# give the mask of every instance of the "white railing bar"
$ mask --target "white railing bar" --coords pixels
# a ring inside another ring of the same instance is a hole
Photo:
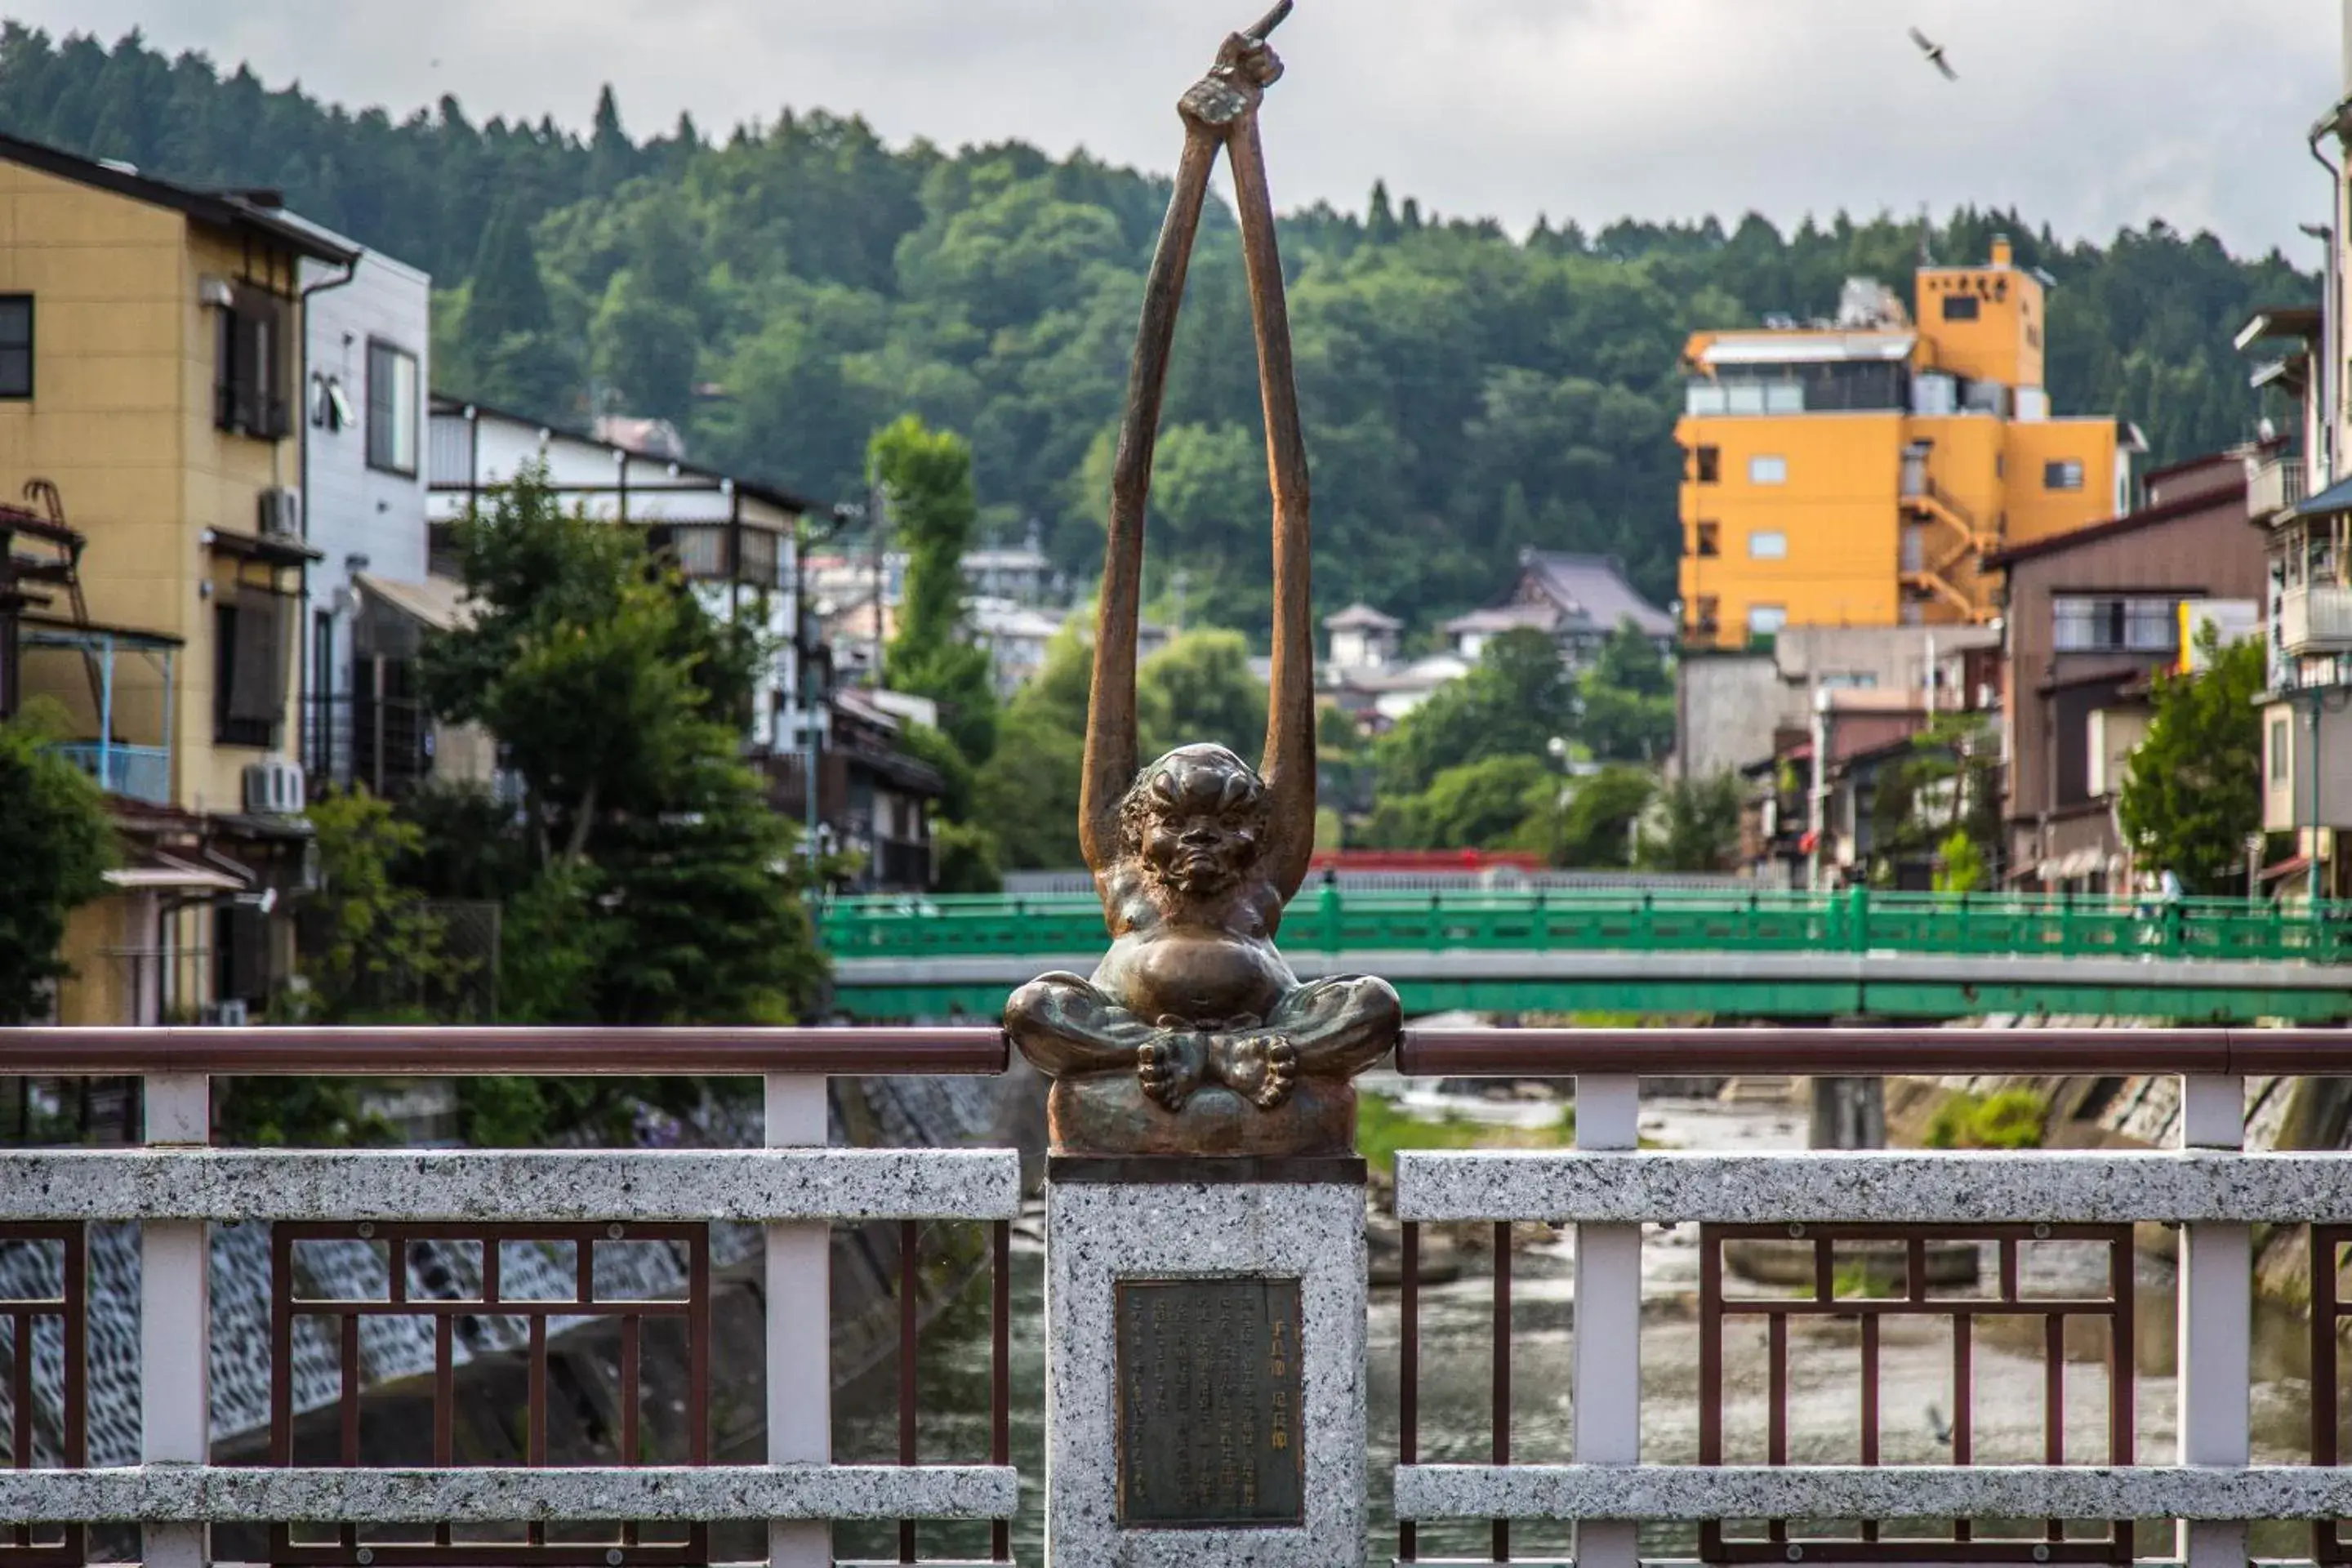
[[[2244,1467],[2251,1461],[2252,1232],[2242,1220],[2189,1222],[2182,1227],[2179,1275],[2179,1422],[2177,1457],[2183,1466]],[[2189,1074],[2182,1078],[2179,1130],[2183,1151],[2221,1151],[2224,1162],[2242,1151],[2245,1127],[2245,1085],[2240,1076]],[[2246,1557],[2246,1531],[2242,1521],[2183,1521],[2178,1531],[2177,1548],[2189,1568],[2242,1568]]]
[[[1584,1464],[1627,1466],[1639,1464],[1642,1430],[1641,1360],[1642,1231],[1638,1225],[1585,1223],[1577,1226],[1574,1282],[1576,1314],[1572,1348],[1573,1458]],[[1633,1151],[1639,1148],[1639,1079],[1632,1076],[1591,1074],[1577,1078],[1575,1090],[1577,1147],[1591,1151]],[[1577,1526],[1574,1555],[1582,1568],[1635,1568],[1638,1556],[1635,1527],[1629,1521],[1595,1520]]]
[[[209,1237],[207,1223],[201,1215],[142,1215],[140,1295],[142,1458],[144,1462],[203,1466],[209,1460]],[[210,1080],[203,1075],[154,1075],[142,1080],[144,1138],[151,1148],[180,1151],[131,1156],[146,1160],[200,1159],[210,1131]],[[201,1568],[209,1559],[208,1531],[202,1522],[156,1520],[142,1531],[142,1559],[152,1568]],[[26,1164],[25,1155],[0,1157],[1,1194],[26,1196],[39,1189],[37,1181],[15,1179]]]
[[[975,1520],[1010,1517],[1018,1509],[1018,1474],[1011,1466],[835,1466],[569,1468],[477,1467],[444,1469],[234,1468],[152,1465],[115,1469],[0,1471],[0,1518],[23,1521],[373,1523],[587,1521],[709,1521],[761,1519],[833,1520]]]
[[[293,1221],[359,1219],[385,1222],[779,1221],[1013,1218],[1019,1211],[1020,1175],[1015,1152],[909,1149],[731,1150],[709,1152],[259,1151],[223,1150],[30,1151],[0,1154],[0,1220]]]
[[[831,1459],[830,1225],[823,1221],[769,1225],[764,1232],[767,1458],[772,1465],[822,1464]],[[824,1147],[829,1138],[828,1086],[824,1078],[776,1074],[764,1080],[764,1142],[769,1148]],[[771,1568],[833,1568],[833,1544],[830,1520],[772,1516],[768,1527]]]
[[[2275,1520],[2319,1521],[2352,1517],[2352,1468],[2261,1467],[1831,1466],[1807,1467],[1571,1466],[1399,1466],[1394,1473],[1397,1516],[1419,1521],[1486,1519],[1694,1522],[1728,1519],[2048,1519],[2243,1521]]]
[[[1815,1152],[1781,1154],[1510,1152],[1402,1152],[1396,1157],[1398,1218],[1431,1222],[1523,1220],[1585,1224],[1690,1223],[1768,1224],[1780,1222],[1927,1224],[2193,1222],[2287,1224],[2352,1222],[2352,1153],[2299,1153],[2246,1156],[2193,1151],[2176,1153]]]

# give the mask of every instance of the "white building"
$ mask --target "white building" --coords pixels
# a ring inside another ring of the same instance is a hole
[[[770,677],[756,700],[749,740],[755,752],[793,752],[801,745],[794,617],[796,524],[814,504],[781,489],[490,408],[436,395],[430,411],[428,515],[436,531],[462,518],[529,465],[539,465],[562,505],[588,516],[645,530],[713,614],[733,622],[755,622],[775,650]]]
[[[1029,542],[1021,547],[990,548],[966,552],[960,563],[970,591],[975,597],[1010,600],[1022,605],[1037,605],[1054,597],[1055,577],[1049,559],[1038,545],[1034,529]]]
[[[308,224],[303,225],[361,253],[349,271],[320,262],[304,262],[302,282],[307,298],[302,363],[301,532],[316,554],[306,579],[307,618],[302,636],[303,761],[311,791],[363,782],[382,794],[415,778],[432,747],[402,662],[391,665],[369,642],[357,580],[364,576],[418,585],[427,577],[427,479],[423,440],[429,371],[431,278],[412,267]]]
[[[1042,671],[1051,642],[1063,628],[1063,616],[1003,598],[975,597],[968,603],[968,620],[971,640],[989,654],[994,686],[1000,700],[1006,700]]]
[[[1380,669],[1396,661],[1402,622],[1360,602],[1324,619],[1323,624],[1328,635],[1328,663],[1337,670]]]

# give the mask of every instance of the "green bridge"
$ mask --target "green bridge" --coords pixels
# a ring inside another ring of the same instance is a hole
[[[1280,940],[1300,975],[1374,972],[1391,980],[1413,1014],[1444,1011],[1706,1015],[1723,1017],[1950,1019],[2003,1015],[2125,1017],[2202,1022],[2352,1020],[2352,905],[2263,906],[2212,899],[2149,903],[2104,898],[1659,889],[1360,891],[1311,886],[1290,906]],[[1108,940],[1094,898],[1057,895],[840,899],[822,914],[821,933],[834,962],[835,1012],[866,1021],[992,1017],[1011,988],[1046,970],[1091,971]]]

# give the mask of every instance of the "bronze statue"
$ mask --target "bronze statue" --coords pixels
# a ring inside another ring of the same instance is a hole
[[[1256,118],[1263,94],[1283,69],[1265,40],[1292,6],[1285,0],[1254,28],[1228,37],[1212,71],[1180,100],[1187,142],[1150,278],[1116,459],[1096,639],[1079,828],[1114,941],[1092,978],[1049,973],[1019,989],[1007,1005],[1006,1028],[1025,1057],[1055,1079],[1048,1103],[1054,1152],[1102,1155],[1330,1155],[1354,1151],[1356,1075],[1392,1049],[1402,1028],[1399,998],[1382,980],[1349,976],[1301,984],[1273,945],[1285,906],[1304,879],[1313,847],[1316,778],[1307,467],[1299,426],[1283,281]],[[1181,746],[1137,773],[1136,659],[1144,522],[1171,342],[1211,172],[1221,146],[1231,159],[1257,342],[1274,508],[1275,613],[1269,721],[1261,770],[1219,745]]]

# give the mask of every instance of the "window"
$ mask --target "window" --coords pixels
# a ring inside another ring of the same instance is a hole
[[[1748,614],[1748,629],[1751,637],[1769,637],[1775,635],[1785,626],[1787,620],[1786,609],[1780,605],[1759,605],[1750,607]]]
[[[2268,732],[2269,750],[2268,778],[2274,784],[2286,783],[2290,774],[2289,722],[2285,717],[2272,719]]]
[[[0,400],[27,400],[33,396],[33,300],[31,295],[0,295]]]
[[[1748,540],[1748,552],[1750,559],[1777,561],[1786,559],[1788,552],[1786,533],[1779,531],[1756,531],[1749,533]]]
[[[1748,480],[1753,485],[1780,485],[1786,482],[1788,475],[1787,462],[1784,457],[1767,455],[1750,457],[1748,464]]]
[[[389,343],[372,340],[368,345],[367,384],[367,462],[371,468],[412,478],[417,470],[418,374],[416,357]]]
[[[2079,490],[2083,489],[2084,480],[2084,464],[2080,460],[2063,459],[2044,463],[2043,488],[2052,490]]]
[[[1876,689],[1878,683],[1876,672],[1827,672],[1818,677],[1817,685],[1822,689]]]
[[[1699,557],[1715,557],[1719,555],[1719,526],[1717,522],[1702,521],[1696,524],[1693,553]]]
[[[275,441],[289,433],[288,383],[284,363],[287,337],[280,301],[257,291],[238,288],[230,305],[217,309],[215,331],[215,426],[226,431]]]
[[[247,590],[235,593],[232,602],[215,605],[215,627],[214,701],[216,743],[265,748],[275,744],[285,700],[285,667],[281,646],[282,599],[268,593]]]
[[[1719,481],[1719,449],[1713,446],[1700,446],[1695,449],[1696,482],[1702,484],[1713,484]]]
[[[1974,295],[1948,294],[1942,299],[1942,318],[1948,321],[1970,321],[1979,318],[1979,302]]]
[[[1699,633],[1712,633],[1718,625],[1718,598],[1714,595],[1700,595],[1695,599],[1693,606],[1694,624]]]
[[[2053,647],[2057,652],[2117,652],[2169,653],[2179,650],[2179,599],[2171,597],[2060,597],[2053,603]]]

